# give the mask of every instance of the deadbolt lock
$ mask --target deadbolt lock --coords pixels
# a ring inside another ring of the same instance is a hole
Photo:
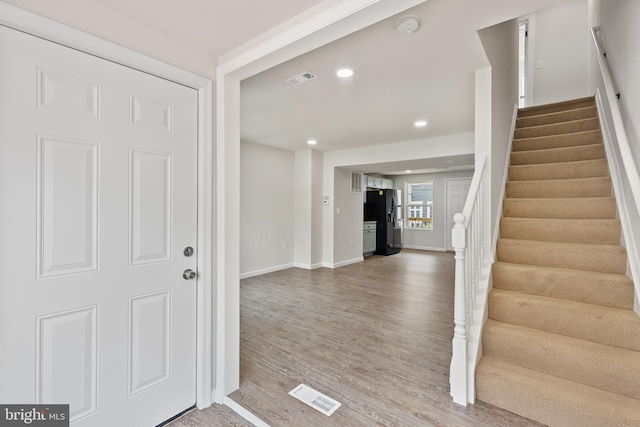
[[[186,246],[183,252],[184,256],[189,257],[191,257],[194,253],[194,249],[190,246]]]

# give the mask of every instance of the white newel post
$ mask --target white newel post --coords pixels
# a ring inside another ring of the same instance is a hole
[[[467,332],[465,279],[465,268],[464,264],[466,243],[465,215],[461,213],[457,213],[454,217],[455,224],[452,233],[452,245],[455,251],[455,286],[454,309],[454,335],[452,345],[452,356],[450,372],[450,393],[455,403],[466,406],[468,402],[467,399],[467,389],[468,385],[467,372]]]

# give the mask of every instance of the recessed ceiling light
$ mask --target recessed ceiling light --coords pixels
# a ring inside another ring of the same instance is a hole
[[[310,145],[313,145],[317,144],[317,141],[312,139],[311,139],[306,142]]]
[[[341,69],[336,72],[337,76],[344,78],[350,77],[354,74],[353,70],[346,68],[342,68],[344,69]]]
[[[410,173],[413,171],[411,170],[405,170],[405,173]]]
[[[414,121],[414,126],[417,127],[426,127],[427,125],[427,121],[425,120],[419,120],[415,122]]]

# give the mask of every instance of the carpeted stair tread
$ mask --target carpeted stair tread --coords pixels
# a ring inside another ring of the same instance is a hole
[[[634,291],[631,279],[625,274],[603,273],[572,269],[549,267],[544,267],[498,261],[492,267],[493,288],[504,290],[554,298],[631,310],[633,306]]]
[[[570,100],[547,104],[526,107],[518,109],[518,117],[525,117],[535,115],[545,114],[579,108],[589,107],[595,105],[595,99],[592,95],[591,97],[586,97]]]
[[[606,197],[611,196],[611,179],[608,177],[593,177],[589,178],[562,179],[552,180],[511,181],[506,182],[506,198],[551,198],[555,197],[559,198],[592,197]]]
[[[640,419],[640,400],[621,395],[517,366],[491,357],[482,357],[476,371],[477,397],[481,400],[553,427],[579,426],[584,427],[623,426],[638,426]]]
[[[626,249],[620,245],[585,243],[552,242],[499,238],[497,245],[497,260],[507,262],[548,267],[566,268],[598,272],[618,274],[625,274],[627,265]]]
[[[640,426],[640,316],[634,312],[634,283],[627,275],[628,262],[626,250],[621,244],[622,237],[594,96],[570,101],[520,109],[516,120],[496,252],[496,261],[492,267],[492,288],[488,297],[488,318],[482,330],[483,355],[476,371],[476,398],[552,426]]]
[[[500,237],[505,238],[527,240],[584,243],[594,243],[619,244],[621,240],[621,226],[619,221],[614,219],[560,219],[538,218],[512,218],[506,217],[501,220],[500,227]]]
[[[591,130],[587,131],[565,134],[515,139],[513,140],[512,149],[513,152],[566,147],[579,146],[597,144],[603,144],[602,134],[600,130]]]
[[[604,218],[611,219],[616,217],[616,203],[614,197],[607,197],[560,198],[505,198],[503,205],[503,217],[509,217],[552,218]]]
[[[525,165],[510,166],[508,170],[508,176],[510,181],[542,180],[557,179],[569,179],[593,177],[609,177],[608,166],[605,159],[599,159],[597,160],[591,160],[557,163]]]
[[[588,118],[596,118],[598,115],[596,106],[586,106],[586,107],[547,113],[522,117],[518,117],[516,121],[516,128],[520,128],[555,123],[571,121]]]
[[[515,365],[547,374],[556,376],[627,396],[636,399],[640,399],[640,352],[610,346],[497,321],[487,320],[483,330],[483,352],[486,356],[496,358]]]
[[[592,144],[590,145],[542,149],[513,152],[511,155],[511,166],[538,164],[571,162],[588,160],[605,159],[604,144]]]
[[[599,129],[599,119],[596,117],[592,118],[581,119],[565,122],[548,124],[515,129],[513,138],[523,138],[562,134]]]
[[[633,310],[629,310],[557,299],[496,289],[492,289],[489,295],[489,319],[575,338],[635,351],[640,351],[640,317]]]

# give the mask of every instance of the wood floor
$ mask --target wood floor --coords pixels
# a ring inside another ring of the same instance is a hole
[[[387,257],[377,256],[369,257],[363,262],[336,269],[319,269],[311,271],[295,268],[242,280],[241,285],[241,388],[229,396],[271,426],[539,426],[540,424],[482,402],[464,408],[453,403],[449,394],[448,374],[453,330],[453,254],[404,250],[399,254]],[[301,382],[339,401],[343,405],[329,418],[287,394]],[[199,424],[175,424],[175,426],[220,425],[213,417]]]

